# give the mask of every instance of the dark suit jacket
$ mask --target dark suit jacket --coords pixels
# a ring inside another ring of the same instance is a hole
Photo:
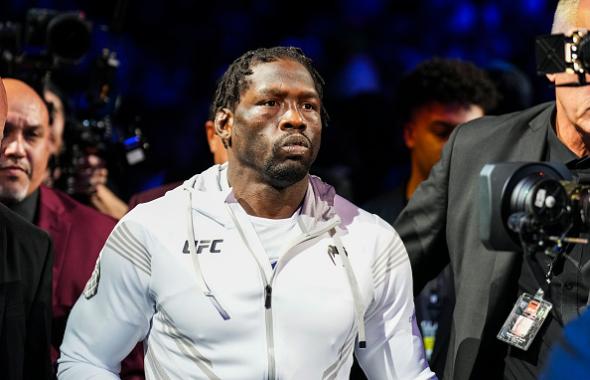
[[[55,252],[54,258],[52,291],[53,299],[53,321],[52,354],[54,362],[57,358],[65,329],[67,318],[73,306],[81,294],[94,268],[99,254],[108,236],[116,224],[116,220],[78,202],[61,191],[41,186],[37,224],[41,228],[49,233],[53,241]],[[136,375],[143,379],[143,353],[139,344],[129,357],[123,362],[121,376],[128,379],[130,375]]]
[[[445,378],[454,380],[473,379],[502,378],[506,345],[495,338],[517,297],[522,254],[515,252],[488,251],[479,240],[479,174],[484,164],[507,161],[538,161],[542,159],[546,146],[546,137],[554,107],[554,103],[546,103],[518,113],[494,117],[484,117],[456,128],[446,144],[440,161],[434,167],[428,179],[421,184],[394,225],[404,241],[412,266],[415,289],[420,289],[450,262],[454,276],[456,298],[449,350],[445,371]]]
[[[50,357],[51,309],[51,276],[52,254],[51,240],[48,235],[22,219],[0,204],[0,378],[5,380],[40,379],[52,379],[52,371]]]

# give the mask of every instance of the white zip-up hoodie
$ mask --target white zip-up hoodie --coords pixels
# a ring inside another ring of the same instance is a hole
[[[362,210],[335,194],[334,189],[312,175],[297,223],[303,232],[295,241],[285,242],[285,250],[273,270],[254,229],[227,184],[227,165],[216,165],[187,181],[161,198],[135,208],[120,221],[106,242],[92,277],[70,315],[59,358],[59,380],[117,379],[121,361],[140,340],[144,342],[146,379],[348,379],[354,350],[362,367],[370,379],[429,379],[434,377],[424,358],[421,337],[415,322],[411,271],[406,251],[397,233],[381,219]]]

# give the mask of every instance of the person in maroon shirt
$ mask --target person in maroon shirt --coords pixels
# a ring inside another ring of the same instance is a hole
[[[60,191],[43,186],[49,158],[52,151],[50,138],[49,113],[46,104],[33,88],[21,81],[13,79],[4,79],[8,100],[8,113],[3,142],[0,151],[0,201],[23,218],[48,232],[54,244],[54,259],[52,270],[52,361],[56,362],[67,319],[71,309],[82,292],[92,272],[103,244],[116,223],[114,219],[80,203]],[[126,379],[143,379],[143,353],[139,344],[128,359],[123,363],[122,377]]]

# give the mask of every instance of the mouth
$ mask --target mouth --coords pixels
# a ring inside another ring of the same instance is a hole
[[[6,166],[0,166],[0,172],[2,172],[8,175],[9,176],[16,176],[20,174],[23,174],[28,175],[28,171],[26,168],[16,165],[8,165]]]
[[[301,135],[293,135],[286,138],[284,142],[280,145],[280,149],[286,153],[291,156],[298,156],[302,155],[306,153],[310,150],[311,144],[309,140],[305,136]]]

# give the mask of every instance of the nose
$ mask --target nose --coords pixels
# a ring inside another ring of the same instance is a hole
[[[280,124],[279,125],[282,130],[291,129],[297,129],[302,131],[306,129],[306,123],[305,119],[300,110],[298,106],[293,104],[290,104],[281,118]]]
[[[5,137],[2,143],[2,154],[7,157],[21,158],[26,156],[24,145],[23,137],[20,135],[13,137]]]

